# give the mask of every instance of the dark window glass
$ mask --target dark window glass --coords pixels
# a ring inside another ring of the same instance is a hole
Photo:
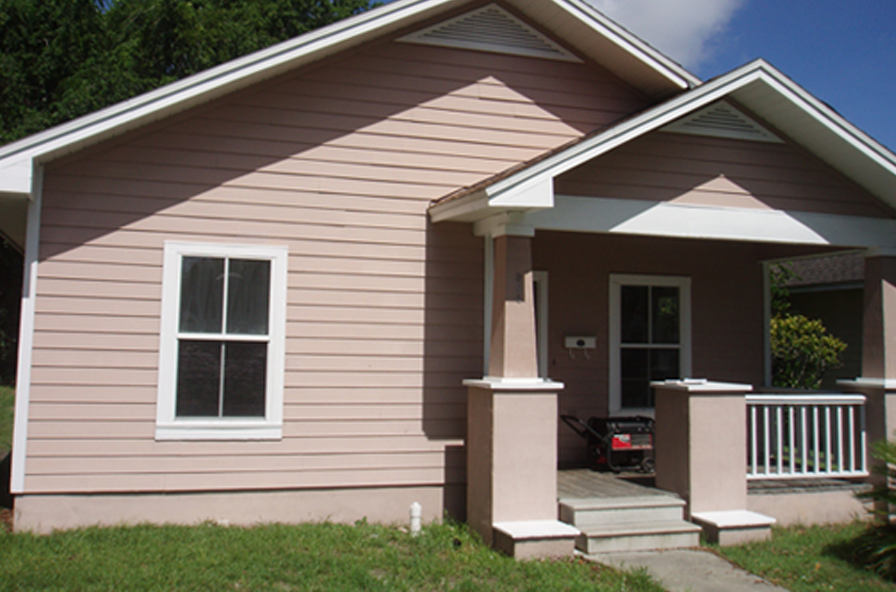
[[[268,333],[270,270],[270,261],[230,259],[229,263],[228,280],[228,301],[227,334],[244,334],[263,335]]]
[[[649,334],[649,288],[645,286],[621,286],[621,343],[647,343]]]
[[[651,342],[657,344],[679,344],[679,289],[675,287],[653,287],[651,291],[652,309],[652,337]]]
[[[266,365],[267,343],[240,343],[232,342],[225,344],[225,367],[223,415],[231,417],[261,417],[265,416]]]
[[[678,349],[652,349],[651,354],[650,366],[651,364],[650,378],[655,381],[681,378],[680,373],[680,353]]]
[[[222,329],[222,320],[224,277],[224,260],[200,257],[184,257],[182,261],[182,272],[180,302],[180,331],[190,333],[220,333]]]
[[[650,388],[649,382],[650,350],[645,348],[625,348],[620,351],[621,373],[621,401],[622,407],[640,407],[649,406]]]
[[[222,343],[215,341],[197,341],[181,340],[179,344],[176,415],[180,417],[217,417],[219,413],[219,396],[221,351]]]

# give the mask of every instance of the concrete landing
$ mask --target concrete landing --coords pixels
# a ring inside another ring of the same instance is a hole
[[[584,555],[588,559],[618,568],[630,569],[641,567],[646,569],[647,573],[669,592],[789,592],[784,588],[774,585],[733,565],[724,559],[710,552],[694,550],[671,550],[669,551],[656,551]]]

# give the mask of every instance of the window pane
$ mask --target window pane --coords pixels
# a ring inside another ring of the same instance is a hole
[[[679,357],[679,350],[675,349],[655,349],[651,351],[650,372],[650,380],[661,380],[682,378],[681,376]]]
[[[225,367],[223,415],[234,417],[264,417],[265,413],[266,372],[267,343],[226,343],[225,348]]]
[[[679,289],[675,287],[652,287],[652,343],[679,344]]]
[[[649,318],[648,314],[649,288],[645,286],[621,286],[620,292],[621,300],[620,320],[621,324],[621,343],[648,343],[648,328]]]
[[[637,348],[625,348],[620,351],[621,373],[621,404],[623,408],[630,407],[645,407],[650,405],[649,396],[650,392],[649,381],[649,356],[650,350]]]
[[[180,303],[180,332],[221,333],[222,327],[224,260],[200,257],[184,257],[182,261],[182,273]]]
[[[263,335],[268,333],[269,289],[271,261],[231,259],[229,263],[228,284],[228,305],[227,332],[231,334],[259,334]]]
[[[179,342],[176,417],[203,416],[218,417],[221,351],[222,343],[213,341],[193,341],[183,340]]]

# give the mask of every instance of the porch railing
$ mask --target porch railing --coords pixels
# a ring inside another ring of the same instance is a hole
[[[747,479],[851,477],[868,476],[865,425],[865,399],[864,395],[838,394],[750,394],[746,396],[748,441],[747,460]]]

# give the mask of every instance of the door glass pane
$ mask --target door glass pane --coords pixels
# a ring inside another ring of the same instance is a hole
[[[652,336],[651,343],[668,344],[679,344],[679,289],[675,287],[658,287],[652,287]]]
[[[620,314],[621,330],[620,334],[622,343],[647,343],[649,334],[649,288],[645,286],[621,286],[620,294],[621,300],[621,307]]]
[[[231,259],[229,263],[228,276],[228,300],[227,333],[232,334],[268,334],[270,270],[270,261]]]
[[[213,341],[195,341],[183,340],[179,343],[176,411],[176,417],[207,416],[217,417],[219,413],[219,390],[221,353],[222,343]]]
[[[649,396],[650,392],[649,381],[649,373],[650,363],[649,356],[650,350],[639,348],[625,348],[620,351],[621,373],[621,404],[623,408],[632,407],[644,407],[650,405]]]
[[[179,330],[183,332],[204,333],[221,333],[222,327],[223,290],[224,272],[224,260],[200,257],[184,257],[182,261],[182,279],[180,301],[180,317]]]
[[[231,417],[264,417],[265,412],[266,365],[267,343],[226,343],[225,348],[225,370],[223,415]]]

